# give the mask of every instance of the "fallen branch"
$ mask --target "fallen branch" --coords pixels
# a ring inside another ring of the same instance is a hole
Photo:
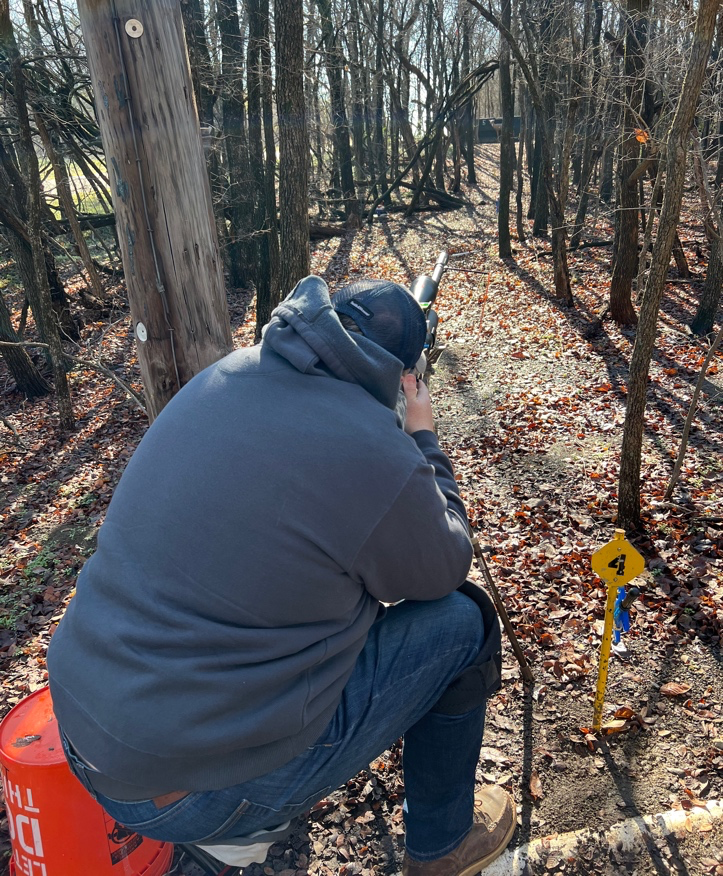
[[[82,367],[91,370],[98,371],[111,379],[129,395],[130,395],[144,414],[148,414],[146,408],[140,395],[121,379],[111,370],[100,363],[82,359],[66,352],[63,353],[64,358],[71,360]],[[0,341],[0,346],[9,347],[32,347],[44,349],[50,349],[48,344],[36,342],[14,342]]]
[[[343,224],[338,225],[333,225],[311,224],[309,236],[311,240],[325,239],[340,236],[344,236],[347,230]]]
[[[448,205],[455,208],[466,206],[469,202],[465,200],[449,194],[434,187],[430,186],[425,186],[421,193],[426,196],[436,200],[441,204]],[[399,187],[416,191],[417,186],[402,182],[400,182]]]
[[[0,421],[4,425],[12,432],[15,438],[15,442],[27,451],[28,447],[22,439],[14,425],[6,418],[2,417]]]

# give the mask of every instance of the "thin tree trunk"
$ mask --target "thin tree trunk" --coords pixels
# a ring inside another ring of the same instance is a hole
[[[380,191],[384,193],[387,189],[387,179],[386,166],[387,162],[384,132],[384,78],[382,65],[385,18],[385,9],[384,0],[377,0],[376,42],[375,65],[375,97],[374,120],[374,139],[377,169],[374,193],[375,197],[377,193],[376,185],[380,186]],[[392,205],[388,195],[385,199],[386,206]]]
[[[326,56],[326,69],[329,82],[332,110],[332,122],[338,158],[345,209],[346,222],[349,227],[358,227],[360,223],[360,207],[357,197],[353,174],[353,165],[348,123],[344,100],[342,73],[344,61],[332,20],[330,0],[317,0],[320,17],[320,21]]]
[[[500,258],[510,258],[512,254],[510,230],[510,200],[513,184],[515,154],[513,129],[514,121],[514,114],[510,57],[510,48],[505,38],[500,34],[500,58],[499,77],[500,99],[502,111],[502,125],[500,133],[500,172],[498,222],[498,250]],[[511,29],[512,15],[511,0],[502,0],[501,11],[501,21],[507,29]]]
[[[709,334],[713,331],[715,319],[721,300],[721,290],[723,282],[723,257],[722,259],[720,237],[715,237],[712,242],[706,277],[696,314],[690,325],[691,330],[697,335],[701,336]]]
[[[308,141],[303,82],[303,9],[298,0],[275,0],[275,38],[277,73],[276,98],[279,132],[280,168],[279,185],[281,261],[280,268],[280,286],[282,294],[287,294],[299,280],[308,274],[310,270],[308,188]]]
[[[266,189],[263,132],[262,101],[262,70],[261,51],[264,34],[264,26],[261,0],[247,0],[249,24],[249,36],[247,49],[248,113],[250,170],[254,193],[254,228],[256,244],[256,252],[254,278],[256,289],[256,338],[260,338],[262,329],[271,315],[272,282],[268,230],[269,218],[266,207]]]
[[[257,295],[257,331],[261,336],[259,326],[265,325],[271,317],[271,313],[280,301],[280,261],[276,193],[276,153],[274,133],[271,58],[270,23],[270,9],[269,0],[260,0],[263,30],[260,49],[262,114],[263,121],[265,156],[264,179],[264,202],[266,218],[265,225],[267,239],[270,282],[269,301],[265,302],[266,312],[262,312]]]
[[[527,109],[527,103],[528,99],[526,95],[520,111],[520,127],[519,146],[517,158],[516,214],[516,225],[518,241],[523,243],[526,239],[526,232],[524,218],[523,198],[524,182],[524,152],[526,140],[528,114]]]
[[[463,110],[462,123],[463,128],[462,135],[462,148],[467,166],[467,181],[471,186],[477,183],[475,163],[475,144],[476,140],[474,112],[475,102],[472,98],[465,106]],[[463,15],[462,52],[463,63],[462,76],[466,76],[471,71],[470,20],[469,7],[465,6]]]
[[[642,107],[644,88],[643,65],[643,51],[646,44],[650,0],[627,0],[626,15],[625,74],[627,82],[623,123],[623,136],[618,163],[618,210],[617,214],[615,256],[610,289],[610,317],[621,325],[634,325],[638,320],[631,300],[633,279],[637,272],[640,209],[637,180],[631,177],[639,162],[640,148],[635,132]]]
[[[231,284],[235,287],[247,286],[254,274],[253,267],[255,246],[251,242],[253,223],[253,191],[249,163],[249,152],[246,131],[246,113],[243,91],[243,42],[236,0],[216,0],[216,20],[220,36],[221,54],[221,104],[224,140],[230,188],[228,194],[230,229],[227,257]]]

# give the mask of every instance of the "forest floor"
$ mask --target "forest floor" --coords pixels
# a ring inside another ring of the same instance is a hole
[[[606,590],[590,567],[590,555],[613,538],[627,373],[635,332],[597,319],[608,294],[610,247],[587,247],[570,256],[576,307],[565,310],[554,299],[548,241],[516,242],[513,260],[496,257],[496,155],[490,146],[479,152],[480,183],[463,188],[471,206],[454,212],[421,214],[410,220],[387,214],[361,230],[314,245],[311,268],[334,288],[361,276],[386,277],[410,284],[418,274],[431,271],[440,249],[452,253],[437,303],[444,352],[431,383],[441,442],[453,461],[463,498],[487,555],[490,569],[535,676],[534,688],[526,688],[506,639],[504,685],[490,703],[477,778],[506,787],[518,802],[518,828],[510,847],[586,827],[600,832],[570,853],[550,852],[525,872],[532,874],[723,874],[723,830],[719,824],[690,821],[674,834],[649,840],[643,850],[607,844],[602,831],[626,819],[671,810],[690,810],[723,797],[723,677],[720,652],[723,619],[723,356],[710,367],[678,486],[670,502],[663,499],[706,344],[687,333],[699,284],[669,275],[650,380],[642,461],[643,529],[629,538],[646,559],[624,653],[611,659],[604,714],[610,732],[590,733]],[[119,388],[95,372],[77,371],[71,377],[79,428],[70,438],[60,436],[52,399],[24,402],[0,364],[0,509],[3,535],[0,574],[0,715],[46,682],[45,651],[126,462],[146,428],[145,417]],[[265,864],[246,867],[245,876],[398,875],[403,853],[403,783],[397,746],[311,811],[305,832],[273,848]],[[140,390],[123,290],[115,288],[111,310],[102,319],[86,312],[82,357],[96,356]],[[687,212],[680,232],[694,275],[705,272],[703,224]],[[236,345],[253,343],[254,308],[249,294],[233,293],[230,298]],[[609,218],[600,212],[587,239],[612,239]],[[189,860],[177,860],[176,872],[201,873]],[[0,824],[0,855],[10,849],[5,823]]]

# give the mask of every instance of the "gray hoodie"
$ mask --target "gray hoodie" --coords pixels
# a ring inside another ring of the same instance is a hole
[[[113,781],[111,797],[140,800],[177,790],[214,790],[258,777],[291,760],[322,735],[383,602],[434,599],[454,591],[466,578],[472,555],[464,511],[449,462],[431,431],[405,435],[395,413],[401,374],[401,362],[365,337],[345,332],[332,308],[325,282],[314,276],[304,279],[274,313],[259,346],[236,351],[200,373],[172,399],[146,433],[120,480],[99,533],[97,550],[82,569],[74,597],[51,642],[48,657],[51,692],[58,721],[80,755]]]

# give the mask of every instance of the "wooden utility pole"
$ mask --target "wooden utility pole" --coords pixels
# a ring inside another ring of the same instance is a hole
[[[78,7],[93,85],[97,115],[106,156],[122,258],[148,412],[152,421],[175,393],[198,372],[232,350],[232,343],[221,263],[181,17],[179,0],[79,0]]]

